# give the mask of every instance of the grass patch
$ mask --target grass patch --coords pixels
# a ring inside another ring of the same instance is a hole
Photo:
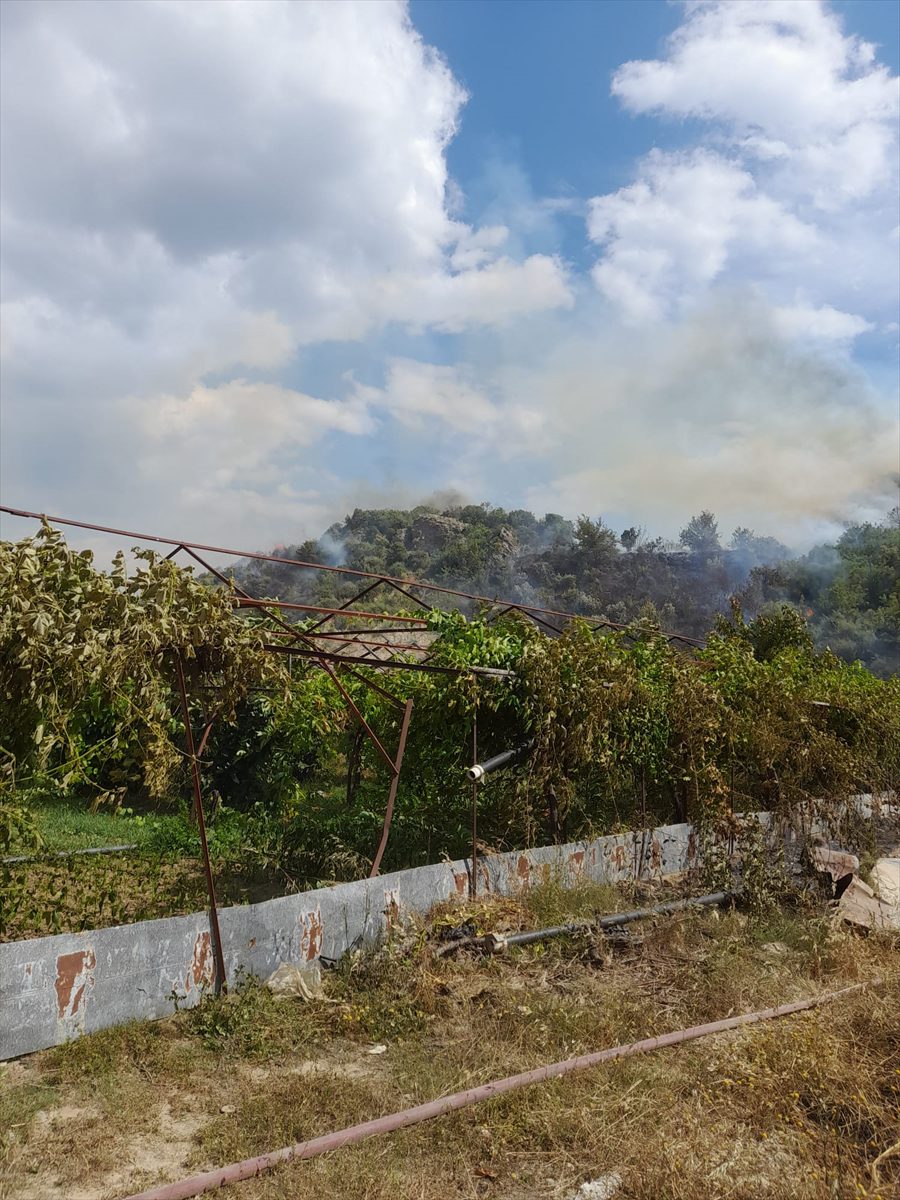
[[[79,802],[69,798],[48,797],[29,801],[29,810],[33,816],[47,851],[63,851],[142,842],[146,836],[147,828],[144,818],[131,812],[114,812],[107,809],[92,811],[87,801]]]
[[[170,1026],[160,1022],[134,1021],[124,1025],[100,1031],[89,1036],[77,1038],[45,1052],[43,1059],[48,1074],[55,1082],[66,1085],[88,1083],[95,1088],[104,1077],[111,1077],[133,1069],[145,1073],[158,1073],[172,1068],[175,1060]]]
[[[119,855],[55,857],[5,866],[3,873],[11,894],[19,898],[15,910],[9,913],[0,937],[4,941],[108,926],[204,910],[207,902],[205,879],[201,863],[191,860],[169,861],[135,851]],[[228,903],[229,891],[227,885],[219,890],[220,901]]]
[[[3,1071],[0,1069],[0,1130],[11,1131],[20,1128],[26,1128],[37,1112],[45,1106],[53,1103],[56,1098],[56,1092],[53,1086],[44,1082],[6,1083]]]
[[[43,854],[0,867],[0,881],[10,899],[4,909],[0,942],[204,911],[208,904],[198,830],[183,813],[126,817],[86,811],[70,804],[53,801],[38,810],[45,825],[50,821],[53,831]],[[210,849],[219,903],[225,905],[257,902],[291,891],[290,881],[265,865],[255,851],[253,821],[224,809],[210,826]],[[93,841],[103,826],[110,830],[116,822],[115,843],[140,838],[136,849],[114,854],[61,856],[50,847],[65,840],[65,831],[80,828],[85,840]]]

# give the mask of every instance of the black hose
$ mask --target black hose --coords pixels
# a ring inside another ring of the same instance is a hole
[[[508,946],[525,945],[549,938],[575,934],[592,929],[605,929],[648,918],[658,915],[663,915],[697,907],[719,905],[733,898],[733,893],[721,891],[694,898],[661,903],[656,905],[623,913],[606,915],[592,920],[503,936],[502,942]]]
[[[507,766],[516,763],[530,751],[533,745],[533,739],[507,751],[502,752],[486,760],[480,764],[475,764],[466,770],[466,774],[470,782],[479,782],[488,774]]]

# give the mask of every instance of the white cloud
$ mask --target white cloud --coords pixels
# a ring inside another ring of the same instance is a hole
[[[164,323],[167,313],[217,314],[225,332],[214,369],[230,367],[234,326],[270,312],[299,343],[359,336],[389,320],[458,327],[570,302],[562,264],[540,255],[521,264],[496,256],[505,234],[496,228],[479,231],[455,221],[449,213],[444,148],[456,129],[465,95],[442,60],[420,41],[401,3],[284,3],[279,0],[171,0],[167,4],[12,1],[4,6],[3,127],[4,300],[14,306],[35,300],[56,305],[78,337],[92,337],[98,316],[108,321],[108,338],[131,339]]]
[[[197,385],[186,395],[169,394],[152,401],[134,401],[130,408],[137,433],[133,479],[158,496],[175,496],[178,508],[188,512],[199,528],[222,528],[227,516],[229,543],[289,518],[289,527],[312,535],[333,519],[332,501],[321,489],[333,489],[335,481],[319,468],[309,449],[333,432],[355,438],[372,434],[378,426],[366,398],[354,394],[343,400],[326,400],[272,383],[238,379],[216,386]],[[309,486],[298,488],[296,480],[305,480]]]
[[[857,336],[874,328],[872,323],[858,316],[839,311],[828,305],[817,307],[805,304],[792,305],[773,309],[777,328],[789,338],[803,338],[815,341],[844,343],[851,341]]]
[[[493,225],[470,231],[462,235],[457,242],[451,260],[452,265],[456,270],[478,267],[491,260],[497,250],[507,242],[509,234],[508,228],[502,225]]]
[[[544,255],[532,255],[519,264],[504,257],[479,267],[454,274],[437,274],[415,278],[384,276],[378,286],[378,307],[414,328],[433,328],[448,332],[458,332],[470,326],[503,326],[529,314],[573,307],[574,299],[566,280],[564,267],[558,258]]]
[[[156,441],[174,440],[187,445],[192,458],[197,451],[212,462],[224,460],[230,472],[239,466],[250,475],[272,450],[312,445],[324,432],[334,430],[356,435],[373,432],[373,425],[364,404],[358,401],[327,401],[276,385],[237,379],[216,387],[197,386],[186,398],[167,396],[152,407],[144,406],[141,419],[147,434]]]
[[[587,221],[590,239],[604,247],[604,255],[592,273],[598,288],[631,319],[659,319],[680,302],[694,300],[739,260],[748,265],[760,256],[774,255],[794,257],[816,249],[818,233],[757,188],[752,175],[733,162],[704,149],[684,154],[652,152],[643,162],[639,181],[613,194],[593,199]]]
[[[35,295],[63,304],[73,325],[101,308],[117,331],[130,332],[160,309],[177,308],[179,294],[193,290],[195,303],[236,314],[273,311],[300,343],[360,336],[388,321],[423,322],[419,294],[426,294],[427,320],[459,327],[481,320],[569,301],[562,265],[549,258],[495,262],[502,230],[474,230],[450,217],[444,148],[456,129],[465,94],[444,62],[420,40],[399,1],[290,4],[284,0],[170,0],[166,4],[12,0],[4,8],[3,69],[3,213],[7,226],[4,295],[12,303]],[[220,369],[232,362],[224,349]],[[127,295],[123,310],[113,301]]]
[[[401,1],[171,0],[10,0],[2,5],[2,264],[4,489],[42,491],[70,477],[73,496],[91,491],[75,470],[48,474],[47,463],[64,443],[85,471],[143,455],[148,420],[167,422],[208,461],[194,415],[201,412],[231,469],[240,443],[257,462],[276,455],[296,393],[280,386],[305,348],[329,340],[371,339],[392,322],[414,330],[502,327],[522,316],[572,304],[566,268],[557,258],[511,252],[504,226],[473,228],[455,219],[445,155],[467,97],[444,61],[419,38]],[[278,380],[248,420],[243,405],[248,371]],[[311,430],[341,429],[346,410],[339,401],[316,400]],[[170,474],[157,477],[174,505],[186,491],[169,492]],[[104,472],[108,489],[124,474],[118,466]]]
[[[701,119],[719,124],[749,152],[792,162],[792,187],[810,191],[827,207],[837,200],[831,189],[837,186],[840,199],[861,198],[891,179],[898,110],[898,80],[876,61],[874,46],[842,31],[840,19],[818,0],[702,0],[688,5],[685,20],[670,40],[666,59],[625,63],[614,75],[613,91],[631,111]]]
[[[411,429],[434,433],[439,427],[464,436],[467,457],[474,459],[485,453],[506,457],[529,447],[544,425],[544,413],[508,395],[490,375],[463,364],[440,365],[409,359],[395,358],[389,361],[384,388],[356,386],[357,399],[380,409]]]
[[[372,389],[367,394],[374,400],[382,404],[403,423],[412,428],[422,429],[434,425],[435,418],[460,431],[482,431],[496,421],[496,407],[490,398],[455,366],[438,365],[396,358],[391,362],[383,391]]]
[[[591,203],[588,232],[603,251],[593,273],[599,289],[631,319],[657,318],[698,300],[712,283],[755,284],[781,311],[791,307],[798,287],[807,294],[809,311],[843,313],[840,337],[846,339],[884,321],[885,314],[896,306],[896,268],[889,252],[891,229],[896,224],[898,80],[876,61],[874,47],[843,32],[838,17],[817,0],[699,0],[686,6],[684,22],[670,38],[662,59],[627,63],[614,74],[612,90],[629,111],[708,123],[695,148],[674,152],[653,151],[638,164],[636,182]],[[819,316],[818,332],[835,338],[835,319]],[[793,325],[804,333],[802,316],[794,314]]]

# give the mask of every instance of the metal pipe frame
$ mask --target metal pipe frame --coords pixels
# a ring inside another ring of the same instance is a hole
[[[511,612],[519,612],[552,635],[562,634],[562,628],[545,618],[577,619],[577,614],[483,596],[421,580],[405,579],[347,567],[339,567],[132,531],[0,505],[2,513],[173,547],[165,557],[171,560],[182,550],[228,589],[235,608],[256,610],[279,628],[274,636],[289,639],[289,643],[265,642],[266,651],[295,654],[314,663],[328,673],[392,775],[383,832],[373,862],[372,874],[376,873],[386,845],[409,724],[411,701],[406,702],[397,758],[390,756],[338,677],[335,666],[353,670],[354,677],[385,697],[390,695],[357,671],[362,665],[374,670],[397,669],[492,678],[514,678],[514,672],[490,668],[453,668],[427,661],[435,654],[431,646],[378,641],[357,636],[366,630],[315,632],[339,616],[393,624],[388,632],[428,628],[427,618],[358,608],[356,604],[384,584],[427,612],[433,608],[409,589],[462,599],[490,606],[489,621]],[[204,558],[200,552],[287,565],[314,572],[323,572],[370,581],[353,597],[336,607],[256,598]],[[183,704],[189,737],[196,810],[200,821],[213,913],[215,904],[202,809],[198,759],[205,749],[213,723],[208,721],[195,754],[185,692]],[[319,617],[309,628],[299,630],[279,615],[280,611],[306,613]],[[322,649],[319,639],[344,643],[338,649],[358,646],[363,653],[351,656]],[[602,620],[592,627],[628,631],[627,625]],[[679,634],[667,634],[668,639],[702,646],[701,641]],[[403,656],[413,653],[425,654],[425,660],[412,662]],[[387,660],[374,657],[379,649],[392,656]],[[475,812],[473,806],[473,855],[475,832]]]
[[[370,872],[370,878],[375,877],[378,873],[384,852],[387,845],[402,764],[405,751],[409,726],[412,713],[413,703],[412,699],[407,699],[403,713],[396,757],[391,764],[392,775],[381,837],[375,854]]]
[[[391,772],[391,780],[382,834],[369,877],[376,875],[386,847],[407,737],[413,702],[407,699],[401,730],[400,741],[396,758],[390,756],[341,681],[329,661],[317,654],[315,665],[326,671],[343,697],[355,719],[363,729]],[[192,761],[195,768],[195,808],[202,826],[201,836],[218,941],[218,923],[205,835],[197,761],[206,745],[213,723],[211,719],[205,727],[197,754],[193,753],[193,740],[190,734]],[[297,642],[304,642],[315,650],[315,638],[333,637],[343,640],[345,644],[354,644],[354,639],[341,638],[340,634],[311,634],[309,630],[296,629],[270,610],[269,604],[264,604],[264,617],[275,622],[280,627],[276,632],[291,638],[291,645],[281,647],[292,653],[298,653]],[[239,606],[257,606],[260,602],[208,563],[192,548],[180,545],[167,557],[172,558],[182,549],[229,588],[239,593]],[[402,703],[360,674],[354,672],[356,678],[366,685],[395,703]],[[347,607],[380,584],[371,585],[340,609],[347,615],[365,615]],[[388,648],[386,643],[359,640],[359,644]],[[332,617],[330,613],[316,624],[320,626]],[[185,719],[188,723],[186,694],[184,694]],[[183,669],[178,679],[183,687]],[[221,968],[224,981],[224,961]]]
[[[329,651],[301,648],[291,645],[268,643],[262,647],[273,652],[289,654],[312,659],[324,659],[334,663],[345,664],[358,667],[365,666],[375,670],[400,670],[437,673],[459,676],[470,676],[501,679],[515,679],[515,671],[499,668],[477,667],[455,667],[426,662],[368,659],[338,655]]]

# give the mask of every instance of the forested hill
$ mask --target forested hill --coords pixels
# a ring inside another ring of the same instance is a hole
[[[880,675],[890,674],[900,668],[900,513],[895,509],[883,523],[850,525],[834,545],[821,545],[799,557],[775,539],[741,527],[723,537],[712,514],[705,512],[689,520],[677,543],[666,542],[634,527],[617,533],[598,520],[582,517],[573,522],[553,513],[539,518],[526,510],[503,510],[482,503],[439,510],[424,505],[408,510],[358,509],[313,541],[278,547],[275,552],[289,557],[405,577],[416,577],[473,592],[626,622],[650,615],[665,628],[702,638],[737,594],[748,617],[775,603],[787,601],[802,611],[819,647],[829,646],[843,658],[858,658]],[[249,562],[239,568],[239,578],[252,593],[303,602],[340,602],[359,588],[359,582],[329,574],[305,572],[271,563]],[[389,607],[405,603],[396,594]]]

